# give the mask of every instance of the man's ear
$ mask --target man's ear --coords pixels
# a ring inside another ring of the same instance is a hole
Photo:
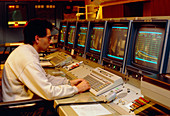
[[[35,37],[35,42],[38,43],[39,43],[39,36],[37,34]]]

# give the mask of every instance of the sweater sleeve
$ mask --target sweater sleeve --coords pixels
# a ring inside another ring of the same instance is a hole
[[[46,77],[48,76],[43,69],[40,64],[34,62],[32,63],[27,64],[23,71],[19,77],[20,81],[26,85],[32,92],[43,98],[48,100],[52,100],[60,98],[72,96],[77,93],[78,93],[78,91],[77,87],[66,84],[69,81],[65,78],[61,79],[61,77],[55,77],[57,78],[51,77]],[[53,82],[58,81],[55,83]],[[66,85],[63,85],[64,84]]]
[[[50,83],[54,86],[60,85],[64,85],[69,84],[69,80],[65,77],[59,76],[53,76],[49,74],[46,74],[47,77],[49,82],[52,82]]]

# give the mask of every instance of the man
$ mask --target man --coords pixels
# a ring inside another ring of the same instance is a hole
[[[38,96],[44,99],[48,100],[52,100],[60,98],[72,96],[75,94],[83,92],[91,88],[89,84],[86,80],[82,79],[78,79],[70,81],[63,77],[56,77],[46,74],[39,61],[39,52],[47,50],[50,44],[52,27],[53,27],[51,23],[45,20],[41,19],[31,19],[25,27],[23,31],[24,35],[24,42],[25,44],[20,46],[13,51],[9,56],[6,61],[4,66],[2,78],[2,95],[3,101],[11,101],[20,100],[31,99],[35,96]]]

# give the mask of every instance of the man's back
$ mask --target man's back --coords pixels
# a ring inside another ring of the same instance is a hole
[[[24,99],[28,99],[32,98],[33,95],[31,91],[26,87],[22,81],[23,78],[20,78],[23,73],[23,72],[27,66],[33,63],[39,62],[38,59],[38,54],[35,50],[31,45],[22,45],[15,49],[10,55],[5,63],[2,78],[2,85],[3,101],[11,101]]]

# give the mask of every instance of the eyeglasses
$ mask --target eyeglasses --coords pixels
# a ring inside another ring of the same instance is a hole
[[[50,36],[46,36],[46,39],[47,37],[50,41],[53,37],[52,35]]]

